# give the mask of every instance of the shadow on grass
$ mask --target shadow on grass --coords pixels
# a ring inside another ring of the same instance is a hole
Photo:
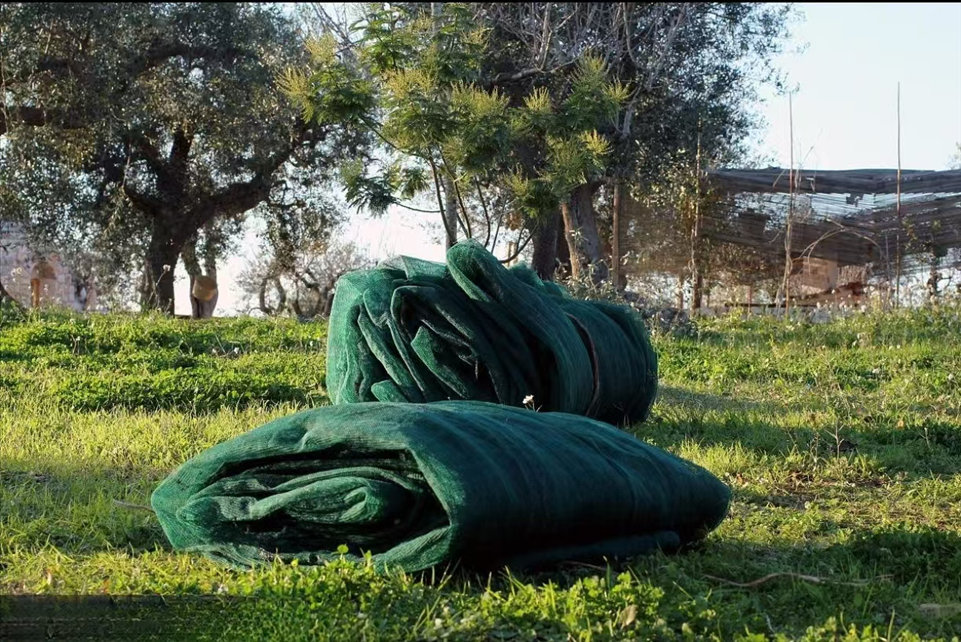
[[[872,460],[885,472],[903,472],[914,478],[961,474],[961,425],[925,418],[915,425],[905,428],[883,426],[867,427],[842,424],[834,428],[817,429],[806,427],[788,429],[776,423],[775,418],[795,411],[775,402],[758,402],[665,387],[648,422],[636,425],[632,431],[638,437],[661,447],[675,450],[687,441],[706,447],[716,446],[738,448],[754,455],[784,457],[793,452],[820,458],[864,456]],[[683,413],[671,412],[676,408],[683,408]],[[704,413],[690,413],[692,407]]]
[[[961,615],[930,619],[920,612],[919,604],[945,602],[948,596],[961,594],[961,536],[956,532],[908,525],[878,526],[845,533],[839,524],[825,521],[820,528],[829,533],[828,543],[791,542],[757,543],[746,537],[716,535],[674,554],[656,554],[609,562],[603,559],[565,563],[549,571],[476,573],[460,568],[414,574],[431,592],[377,594],[391,601],[390,619],[396,609],[415,618],[438,599],[480,608],[480,602],[469,601],[488,588],[502,596],[483,608],[493,609],[489,618],[458,632],[468,639],[484,639],[493,628],[506,632],[545,628],[563,633],[577,620],[544,615],[550,589],[570,591],[562,609],[594,608],[598,617],[614,617],[623,606],[619,599],[650,599],[651,621],[661,618],[669,630],[681,632],[685,624],[717,628],[725,639],[749,629],[800,635],[809,627],[843,612],[848,623],[867,624],[887,623],[894,611],[898,627],[905,626],[923,635],[947,635],[961,625]],[[87,555],[106,550],[145,551],[169,547],[154,517],[146,512],[117,507],[114,499],[142,505],[165,473],[147,466],[122,470],[33,468],[21,461],[0,461],[0,520],[23,535],[18,543],[39,548],[49,543],[68,555]],[[101,596],[60,601],[56,598],[13,601],[0,597],[0,632],[28,632],[71,623],[74,630],[142,621],[144,639],[198,639],[200,630],[210,630],[207,615],[233,609],[237,602],[199,598],[161,605],[135,601],[110,607]],[[305,611],[292,608],[295,601],[313,598],[293,588],[265,588],[267,596],[248,606],[256,613],[280,617],[321,617],[325,610]],[[783,506],[769,496],[737,491],[739,504],[770,504],[788,510],[803,508],[786,496]],[[716,622],[695,620],[708,610],[715,612]],[[629,573],[629,587],[617,576]],[[111,607],[108,618],[95,615]],[[156,626],[158,638],[146,635]]]
[[[894,616],[895,626],[930,636],[951,635],[961,624],[961,614],[946,608],[944,617],[935,618],[921,606],[954,601],[961,592],[961,534],[899,525],[855,533],[845,540],[826,546],[807,544],[766,544],[716,536],[674,554],[656,553],[624,560],[565,563],[552,570],[537,572],[499,571],[485,574],[459,569],[438,583],[429,573],[415,576],[447,593],[489,590],[500,596],[488,604],[503,604],[513,599],[515,606],[502,608],[497,626],[504,632],[555,629],[561,622],[544,614],[559,604],[575,612],[580,604],[570,596],[591,596],[609,609],[593,617],[617,617],[618,611],[631,602],[674,634],[718,632],[723,640],[750,631],[785,634],[790,638],[803,635],[807,628],[841,616],[846,625],[869,626],[887,625]],[[473,632],[483,639],[489,629],[479,628]]]
[[[243,598],[212,595],[206,596],[178,596],[54,595],[0,596],[0,640],[178,640],[221,639],[226,616]]]
[[[12,634],[34,631],[74,634],[88,631],[102,638],[136,622],[138,638],[123,634],[124,639],[201,639],[227,631],[244,631],[247,639],[291,639],[295,631],[309,633],[311,639],[348,639],[350,632],[374,639],[424,639],[433,622],[452,639],[567,639],[598,623],[605,626],[598,639],[648,639],[717,634],[727,640],[748,630],[797,637],[833,618],[843,618],[842,635],[850,625],[901,629],[925,636],[951,636],[961,624],[961,614],[949,609],[933,618],[927,605],[946,602],[961,591],[961,536],[955,533],[899,526],[860,533],[829,547],[760,544],[716,537],[677,555],[656,554],[594,566],[570,564],[550,572],[528,573],[499,571],[484,575],[458,569],[449,575],[420,573],[406,580],[372,577],[360,568],[337,564],[329,570],[291,569],[290,574],[306,574],[301,583],[267,580],[248,597],[208,595],[182,596],[28,596],[0,598],[0,632],[12,639],[23,639]],[[623,615],[631,606],[635,621],[625,622]],[[606,621],[615,627],[608,637]]]
[[[747,411],[760,412],[783,412],[785,407],[781,404],[770,402],[759,402],[754,400],[725,395],[716,395],[698,392],[674,386],[659,385],[655,408],[666,406],[677,406],[682,405],[704,410],[710,410],[743,412]]]
[[[713,610],[726,638],[750,630],[802,635],[807,627],[844,613],[846,622],[863,626],[889,622],[894,612],[896,624],[926,635],[949,635],[961,626],[961,612],[946,609],[944,617],[933,619],[920,605],[955,602],[961,593],[961,534],[900,524],[852,534],[849,539],[826,546],[759,544],[742,540],[715,537],[675,554],[660,553],[598,565],[568,564],[555,571],[527,574],[502,573],[488,582],[492,589],[504,592],[517,590],[517,582],[568,590],[592,576],[601,578],[601,585],[614,591],[622,573],[629,573],[635,581],[660,587],[664,592],[658,612],[683,616],[668,623],[679,632],[694,613],[693,608]],[[484,586],[486,578],[466,575],[465,585]]]
[[[162,531],[148,506],[150,493],[167,472],[147,467],[129,467],[123,470],[94,467],[40,466],[20,461],[0,460],[0,520],[10,531],[18,533],[17,544],[28,549],[38,549],[49,545],[68,555],[84,554],[121,549],[136,554],[166,544]]]

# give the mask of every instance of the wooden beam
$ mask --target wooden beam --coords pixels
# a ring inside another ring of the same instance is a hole
[[[854,170],[825,170],[821,171],[803,170],[796,171],[798,193],[847,194],[878,194],[897,193],[897,169],[858,169]],[[719,169],[708,172],[709,178],[720,188],[730,193],[746,192],[763,193],[789,193],[789,170],[782,168],[761,169]],[[961,170],[930,171],[926,170],[902,170],[901,193],[934,193],[961,192]]]

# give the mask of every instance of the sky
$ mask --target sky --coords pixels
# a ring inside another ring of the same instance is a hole
[[[788,50],[807,45],[803,52],[784,53],[777,62],[798,90],[792,97],[796,162],[805,169],[897,168],[897,94],[900,81],[901,105],[901,165],[907,169],[946,169],[956,144],[961,142],[961,3],[834,4],[798,3],[797,7],[805,18],[796,27]],[[788,98],[767,92],[762,112],[769,124],[759,146],[773,153],[776,162],[785,168],[789,162],[790,133]]]
[[[896,168],[898,163],[898,83],[901,97],[901,166],[906,169],[946,170],[961,138],[961,3],[928,3],[854,4],[797,3],[798,15],[791,37],[777,63],[794,89],[790,99],[793,115],[795,165],[808,170],[825,169]],[[427,215],[396,209],[376,221],[363,214],[353,215],[342,236],[357,243],[375,259],[401,254],[442,261],[444,252],[436,232],[424,228]],[[784,168],[790,164],[789,98],[765,89],[757,109],[767,123],[751,143],[759,155]],[[232,257],[218,273],[221,289],[218,314],[234,314],[244,310],[239,292],[232,286],[243,267],[256,255],[256,236],[249,231],[238,256]],[[177,313],[189,314],[188,282],[181,269],[177,287]]]

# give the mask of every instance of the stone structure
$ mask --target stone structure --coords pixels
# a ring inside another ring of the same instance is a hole
[[[77,278],[56,252],[41,253],[29,247],[25,233],[19,224],[7,221],[0,221],[0,279],[10,295],[26,307],[65,307],[80,311],[94,309],[96,302],[95,288]]]
[[[799,260],[802,264],[799,272],[791,277],[791,290],[799,295],[795,300],[796,304],[861,303],[867,279],[867,270],[865,265],[839,265],[837,261],[814,257],[805,257]]]

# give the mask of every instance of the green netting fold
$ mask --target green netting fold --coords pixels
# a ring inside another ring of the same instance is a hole
[[[481,402],[438,402],[429,404],[365,403],[326,407],[288,416],[215,446],[186,462],[155,490],[151,503],[174,548],[200,552],[233,565],[248,566],[278,558],[310,564],[334,557],[339,546],[346,545],[351,556],[370,551],[375,561],[414,571],[457,560],[472,568],[545,566],[562,560],[628,556],[656,549],[672,549],[705,535],[723,519],[729,502],[729,488],[705,470],[601,422],[565,413],[544,413]]]
[[[476,242],[463,242],[448,250],[446,265],[402,257],[381,264],[377,269],[349,273],[338,281],[329,321],[327,388],[333,404],[369,401],[397,401],[482,400],[520,407],[529,394],[536,408],[591,416],[615,424],[645,420],[657,390],[657,361],[642,319],[628,307],[604,302],[575,300],[556,284],[541,281],[533,271],[522,265],[508,269]]]

